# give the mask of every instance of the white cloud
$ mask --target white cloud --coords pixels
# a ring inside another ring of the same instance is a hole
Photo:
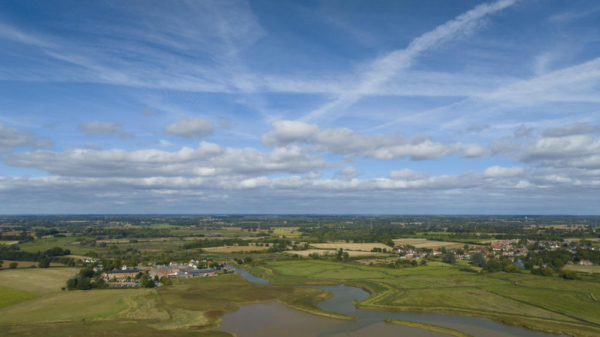
[[[543,131],[541,135],[527,142],[518,142],[507,139],[500,140],[492,142],[491,147],[491,151],[493,155],[501,154],[505,156],[510,157],[517,161],[541,167],[571,167],[585,169],[600,169],[600,138],[590,133],[597,132],[597,127],[584,124],[572,124],[564,127],[554,128],[550,128]]]
[[[48,140],[44,139],[40,139],[33,134],[28,132],[20,131],[16,129],[5,126],[0,122],[0,153],[13,151],[16,147],[30,147],[39,148],[51,146],[52,142]]]
[[[523,125],[520,126],[514,130],[514,137],[518,139],[527,138],[529,138],[533,136],[533,133],[534,129],[532,128],[527,127]]]
[[[225,148],[213,143],[201,142],[199,147],[195,149],[186,147],[174,152],[164,151],[153,149],[134,151],[116,150],[103,150],[99,151],[75,148],[68,149],[62,152],[40,151],[16,153],[4,157],[3,160],[7,165],[36,168],[56,175],[67,176],[100,177],[166,177],[181,176],[190,177],[208,175],[258,175],[282,172],[287,173],[307,173],[333,166],[320,156],[311,155],[300,148],[292,146],[281,148],[277,148],[270,152],[264,152],[251,148],[236,149],[232,148]]]
[[[97,135],[106,135],[113,134],[120,130],[122,126],[122,124],[114,122],[108,122],[92,121],[94,122],[84,123],[79,125],[77,128],[88,136]]]
[[[527,169],[523,167],[511,167],[509,168],[497,166],[487,168],[484,172],[484,176],[490,178],[497,178],[516,177],[524,175]]]
[[[405,49],[397,50],[377,59],[369,64],[366,71],[359,75],[358,85],[342,94],[336,99],[312,111],[301,118],[302,121],[311,121],[332,110],[347,108],[361,99],[365,92],[376,92],[397,73],[412,66],[416,58],[426,51],[433,49],[458,37],[467,35],[480,26],[481,21],[488,16],[508,7],[514,4],[517,0],[500,0],[492,3],[482,4],[448,22],[443,24],[411,41]]]
[[[267,147],[284,146],[295,143],[312,145],[314,151],[325,152],[331,152],[350,157],[365,157],[380,160],[388,160],[409,157],[413,160],[421,160],[434,159],[459,153],[465,157],[480,157],[485,154],[485,150],[481,145],[473,143],[454,143],[446,144],[432,141],[429,136],[416,136],[410,139],[400,135],[389,136],[380,134],[372,135],[365,135],[346,128],[322,129],[315,125],[297,121],[278,121],[272,123],[273,129],[261,137],[263,142]]]
[[[404,169],[400,170],[390,171],[390,177],[391,179],[400,180],[405,180],[409,181],[414,180],[421,180],[426,179],[430,176],[428,172],[415,172],[414,170],[408,169]]]
[[[204,119],[193,117],[195,118],[184,118],[172,124],[168,125],[164,128],[164,131],[170,134],[186,138],[203,138],[211,135],[214,130],[214,124],[210,121]]]
[[[358,171],[358,170],[351,166],[348,166],[344,168],[335,172],[334,177],[338,179],[345,180],[351,180],[358,177],[362,175],[362,173]]]
[[[541,134],[545,137],[563,137],[567,136],[588,134],[593,133],[600,132],[600,126],[594,126],[583,123],[575,123],[577,124],[572,124],[561,127],[547,129]]]
[[[527,80],[522,80],[498,89],[488,94],[479,97],[495,101],[508,102],[522,106],[529,106],[549,102],[600,102],[600,98],[597,94],[597,86],[600,81],[600,57],[574,66],[558,70]]]

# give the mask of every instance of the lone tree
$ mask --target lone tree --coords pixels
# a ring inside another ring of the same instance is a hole
[[[38,267],[41,268],[49,268],[50,266],[50,259],[46,258],[44,258],[39,262]]]
[[[17,262],[13,262],[9,264],[9,269],[16,269],[18,265],[18,263]]]

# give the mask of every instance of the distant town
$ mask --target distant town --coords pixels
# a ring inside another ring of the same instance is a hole
[[[316,304],[332,296],[319,286],[341,284],[359,288],[366,293],[364,299],[344,304],[359,309],[381,310],[381,321],[390,324],[415,326],[456,335],[458,331],[396,319],[388,312],[408,311],[426,314],[440,312],[492,319],[496,322],[544,332],[569,334],[575,336],[594,336],[600,334],[598,301],[600,297],[600,217],[535,216],[152,216],[26,216],[0,217],[0,293],[11,300],[0,311],[11,322],[18,318],[24,322],[20,329],[33,329],[38,319],[63,325],[64,316],[71,320],[91,319],[100,315],[116,325],[122,317],[132,317],[132,327],[162,331],[167,328],[181,333],[202,325],[201,331],[213,333],[217,326],[231,322],[230,316],[245,304],[274,301],[285,308],[341,320],[363,319],[359,310],[355,316],[321,310]],[[64,298],[88,308],[92,312],[64,309],[58,317],[48,305]],[[38,306],[46,308],[40,316],[28,314]],[[578,324],[571,324],[573,317],[579,318]],[[94,322],[89,329],[98,329]]]

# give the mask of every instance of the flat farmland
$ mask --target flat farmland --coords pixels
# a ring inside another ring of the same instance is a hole
[[[438,249],[444,247],[448,249],[456,248],[460,248],[464,247],[465,243],[455,242],[450,242],[434,241],[425,239],[406,238],[402,239],[395,239],[393,240],[396,246],[400,246],[409,245],[419,248]],[[468,244],[471,247],[478,246],[476,245]]]
[[[79,272],[78,268],[47,268],[42,269],[38,268],[27,268],[25,269],[3,270],[0,274],[0,286],[3,286],[38,295],[44,295],[53,292],[61,292],[61,287],[65,286],[68,279]]]
[[[37,297],[35,295],[25,292],[10,288],[2,286],[0,286],[0,308],[12,305],[21,302]]]
[[[311,250],[299,251],[288,251],[287,254],[297,254],[300,256],[306,257],[311,254],[316,253],[324,256],[328,254],[331,256],[337,254],[337,250],[309,249]],[[373,256],[389,256],[389,254],[383,253],[370,252],[360,251],[353,251],[347,250],[349,251],[343,250],[348,253],[350,257]]]
[[[115,239],[97,240],[98,243],[123,244],[129,244],[131,240],[137,240],[138,243],[145,242],[159,242],[184,241],[190,241],[210,239],[231,239],[231,237],[162,237],[158,238],[144,238],[134,239],[136,238],[128,239]],[[236,239],[249,240],[256,240],[260,238],[256,237],[239,237]]]
[[[384,249],[391,250],[392,248],[386,245],[379,243],[356,243],[334,242],[326,243],[312,244],[313,247],[319,249],[329,249],[338,250],[341,248],[345,251],[359,251],[370,252],[374,248],[380,248]]]
[[[261,246],[257,246],[251,245],[253,246],[227,246],[217,247],[201,248],[204,250],[208,252],[215,253],[223,253],[240,252],[257,251],[261,251],[269,249],[269,247]]]
[[[302,232],[298,232],[299,227],[275,227],[277,228],[273,228],[273,235],[276,236],[280,237],[281,236],[285,236],[291,238],[302,236]]]
[[[79,245],[79,242],[75,242],[76,238],[70,237],[66,238],[52,238],[38,239],[33,242],[29,242],[18,245],[21,251],[32,252],[45,251],[51,249],[55,247],[61,247],[65,249],[70,249],[71,253],[76,254],[84,254],[90,250],[90,247],[84,247]]]

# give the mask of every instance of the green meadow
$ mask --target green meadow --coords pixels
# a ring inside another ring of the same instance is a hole
[[[76,238],[70,237],[66,237],[64,238],[44,238],[36,239],[35,241],[19,244],[19,250],[27,252],[32,252],[34,253],[40,251],[44,252],[55,247],[60,247],[71,250],[71,254],[84,254],[91,250],[90,247],[80,246],[78,242],[75,242]]]
[[[0,286],[0,308],[6,307],[15,304],[37,297],[35,295],[25,292],[21,291],[11,288]]]
[[[556,276],[552,277],[535,276],[525,272],[518,274],[499,273],[489,274],[471,273],[458,270],[464,263],[454,266],[430,263],[430,265],[412,268],[395,269],[325,261],[302,260],[292,261],[270,262],[257,267],[249,268],[251,272],[266,278],[273,284],[328,284],[343,283],[365,289],[373,295],[356,304],[359,308],[399,311],[422,312],[441,312],[491,318],[504,323],[555,333],[564,333],[580,336],[597,336],[600,332],[600,304],[592,299],[600,297],[600,284],[597,279],[565,280]]]
[[[224,314],[237,311],[242,304],[278,301],[296,309],[319,315],[341,319],[352,319],[353,317],[324,312],[316,307],[316,303],[332,295],[319,289],[294,287],[262,286],[248,282],[236,274],[221,274],[215,277],[176,280],[174,285],[150,289],[108,289],[84,291],[61,291],[67,279],[79,270],[72,268],[37,269],[0,270],[0,336],[18,335],[37,336],[103,336],[116,332],[120,335],[135,336],[232,336],[226,333],[213,331]]]

